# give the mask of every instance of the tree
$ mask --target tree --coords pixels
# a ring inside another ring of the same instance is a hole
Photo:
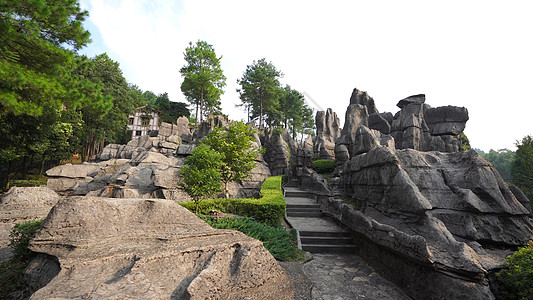
[[[89,80],[91,83],[100,87],[103,97],[102,101],[90,101],[82,105],[81,109],[83,121],[83,129],[77,134],[81,135],[80,140],[83,141],[82,146],[81,153],[83,160],[86,160],[99,152],[104,146],[106,142],[119,143],[125,135],[127,128],[128,115],[132,113],[138,104],[138,90],[128,84],[122,73],[119,64],[111,59],[106,53],[92,57],[84,68],[80,68],[74,73],[80,77]]]
[[[304,96],[298,91],[293,89],[287,84],[283,90],[282,96],[280,99],[280,104],[282,115],[282,121],[285,128],[290,130],[293,139],[296,138],[297,133],[306,134],[310,134],[314,127],[313,110],[305,104]]]
[[[492,164],[506,182],[511,182],[511,166],[515,158],[515,153],[508,149],[500,149],[496,151],[491,149],[488,154],[479,149],[473,149],[477,152],[488,161]]]
[[[196,214],[199,210],[199,202],[204,198],[209,197],[219,192],[220,192],[220,182],[221,177],[220,168],[222,164],[223,155],[215,151],[208,146],[203,144],[192,150],[192,155],[188,157],[182,170],[183,186],[185,190],[193,199],[196,205]]]
[[[274,125],[276,119],[278,119],[275,114],[279,114],[279,98],[281,91],[279,80],[283,75],[271,62],[267,62],[265,57],[247,66],[242,78],[236,81],[242,87],[236,91],[240,94],[240,98],[244,106],[252,109],[252,117],[259,117],[259,128],[263,130],[263,119],[266,115],[270,125]]]
[[[224,189],[225,197],[229,199],[229,191],[228,186],[229,182],[241,180],[249,177],[249,173],[256,165],[255,161],[259,153],[259,149],[252,146],[253,136],[254,130],[242,122],[235,121],[230,123],[227,129],[221,128],[215,128],[206,138],[204,142],[208,145],[215,151],[222,154],[222,164],[220,168],[221,180],[224,184]]]
[[[204,111],[210,111],[216,109],[220,110],[220,97],[224,92],[222,88],[226,85],[226,78],[223,73],[220,63],[221,57],[217,57],[213,46],[204,41],[198,41],[195,46],[190,42],[184,53],[186,64],[179,70],[184,79],[181,88],[186,98],[191,104],[196,106],[196,118],[202,122]],[[198,109],[201,112],[198,114]]]
[[[521,142],[517,142],[517,150],[515,154],[515,160],[511,167],[511,172],[512,182],[522,190],[526,195],[529,199],[533,199],[533,136],[525,136]]]
[[[0,114],[10,113],[37,116],[42,115],[46,108],[60,110],[64,104],[76,105],[85,96],[74,89],[81,84],[77,79],[70,76],[71,71],[77,66],[77,58],[74,51],[78,50],[89,42],[89,33],[81,26],[88,13],[81,10],[76,0],[51,1],[21,0],[2,1],[0,11]]]
[[[158,95],[156,99],[155,103],[153,107],[161,112],[161,116],[160,120],[163,122],[175,123],[178,118],[182,116],[190,117],[190,113],[185,103],[179,102],[173,102],[169,100],[167,93],[163,93]]]

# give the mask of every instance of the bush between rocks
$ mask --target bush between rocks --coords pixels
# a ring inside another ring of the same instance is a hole
[[[320,174],[325,173],[330,173],[334,171],[335,167],[335,161],[333,160],[321,159],[323,160],[319,160],[313,161],[312,166],[312,167],[316,172]]]
[[[279,227],[286,212],[286,206],[281,189],[282,175],[266,178],[262,185],[260,193],[261,197],[257,199],[244,198],[230,199],[210,199],[204,200],[199,203],[199,214],[207,214],[212,210],[235,214],[252,218],[256,221],[275,227]],[[179,203],[183,206],[193,212],[195,211],[195,204],[193,200],[189,202]]]

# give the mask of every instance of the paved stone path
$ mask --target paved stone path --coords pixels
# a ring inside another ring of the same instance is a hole
[[[311,291],[311,299],[316,300],[372,299],[385,299],[396,300],[411,299],[398,287],[378,274],[370,267],[366,263],[362,258],[357,255],[349,254],[313,254],[314,259],[304,264],[302,269],[313,284]]]
[[[295,300],[345,300],[361,299],[398,300],[411,299],[398,287],[377,273],[359,256],[355,254],[327,253],[313,253],[313,259],[303,264],[297,263],[281,263],[291,278],[295,287]],[[317,217],[287,217],[288,221],[299,231],[339,232],[346,231],[330,219]],[[316,204],[315,200],[305,197],[285,197],[286,203],[291,204],[307,205]],[[292,191],[292,195],[301,191],[296,188],[286,188],[286,191]]]

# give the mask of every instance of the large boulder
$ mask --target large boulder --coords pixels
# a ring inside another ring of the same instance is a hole
[[[400,150],[378,145],[353,157],[344,164],[341,179],[345,195],[350,195],[361,215],[345,212],[340,209],[334,209],[333,215],[355,231],[363,235],[374,243],[363,255],[383,268],[374,254],[379,253],[383,256],[383,250],[376,252],[374,247],[394,248],[397,254],[393,255],[397,264],[416,261],[422,266],[427,274],[439,273],[454,278],[445,292],[431,288],[443,286],[431,284],[425,289],[404,278],[400,284],[416,299],[448,297],[452,298],[487,299],[494,298],[489,286],[488,276],[502,267],[506,256],[518,246],[533,238],[533,221],[530,211],[525,207],[530,205],[517,191],[509,188],[494,168],[474,151],[449,153],[437,152],[425,152],[409,149]],[[401,271],[394,272],[383,270],[390,273],[392,277],[401,276]],[[361,222],[371,224],[371,229],[361,227]],[[381,236],[383,229],[390,233],[386,239]],[[430,275],[441,280],[441,275]],[[449,294],[451,290],[457,290],[456,294]]]
[[[265,136],[263,137],[261,142],[265,150],[263,157],[264,161],[268,164],[272,176],[281,175],[285,175],[290,173],[290,167],[291,161],[294,161],[298,147],[295,141],[290,136],[286,129],[283,133],[271,132],[267,132]]]
[[[14,225],[17,223],[33,220],[38,220],[46,217],[51,209],[59,200],[60,196],[52,190],[44,186],[39,187],[13,187],[5,194],[0,199],[0,263],[10,257],[9,256],[10,251],[4,251],[1,249],[7,249],[10,240],[9,235]],[[9,254],[4,256],[2,253]]]
[[[236,231],[214,229],[181,206],[170,200],[117,199],[84,197],[74,197],[59,202],[44,222],[43,226],[30,243],[31,250],[45,255],[33,261],[27,270],[25,278],[32,283],[31,288],[38,289],[30,299],[89,298],[118,299],[293,299],[286,275],[277,262],[264,247],[261,242]]]

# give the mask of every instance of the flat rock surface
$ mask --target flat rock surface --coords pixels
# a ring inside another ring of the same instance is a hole
[[[311,294],[309,299],[318,300],[371,299],[389,299],[393,300],[411,299],[398,287],[375,272],[362,258],[357,255],[349,254],[313,254],[313,260],[303,264],[302,270],[312,283]]]

